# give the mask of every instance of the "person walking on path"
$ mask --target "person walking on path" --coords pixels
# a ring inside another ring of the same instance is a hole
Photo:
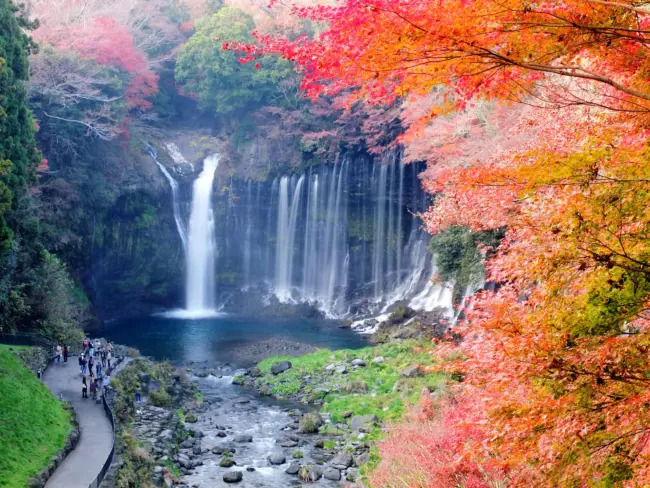
[[[98,361],[96,365],[96,374],[97,378],[100,378],[102,375],[102,366],[101,362]]]
[[[94,360],[93,356],[89,356],[88,361],[88,368],[91,374],[92,374],[93,364],[94,366]]]
[[[111,364],[111,359],[112,357],[110,349],[108,352],[107,350],[107,366],[110,370]]]
[[[56,347],[56,352],[57,362],[59,362],[60,364],[62,353],[62,348],[60,344],[59,343]]]
[[[87,361],[83,354],[80,357],[81,370],[81,374],[84,375],[86,374]]]
[[[106,375],[103,379],[102,384],[102,395],[105,396],[110,382],[110,375]]]
[[[106,349],[105,347],[101,349],[100,355],[101,359],[102,367],[106,367],[107,353]]]
[[[67,363],[68,358],[69,354],[69,349],[67,345],[64,345],[63,349],[63,353],[64,363]]]
[[[89,344],[89,355],[91,359],[94,355],[95,349],[94,350],[94,345],[91,341]]]
[[[99,386],[100,384],[99,379],[95,379],[92,384],[92,392],[93,400],[95,400],[95,402],[98,398],[98,392]]]
[[[82,398],[88,398],[87,391],[87,381],[85,376],[83,376],[82,379]]]

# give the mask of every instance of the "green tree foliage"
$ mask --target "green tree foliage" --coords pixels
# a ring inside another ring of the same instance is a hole
[[[35,146],[34,133],[34,124],[26,104],[26,92],[24,84],[28,77],[28,56],[31,44],[29,38],[21,29],[21,24],[16,16],[17,9],[10,0],[0,0],[0,247],[7,249],[11,247],[13,233],[16,229],[18,223],[15,217],[15,212],[21,204],[29,182],[41,158]]]
[[[244,109],[257,107],[280,96],[276,84],[291,75],[292,71],[289,63],[277,57],[267,57],[257,65],[250,63],[241,63],[238,58],[245,55],[222,49],[223,42],[253,42],[250,32],[255,28],[253,18],[239,9],[224,7],[215,14],[200,19],[196,24],[196,32],[183,47],[178,57],[175,74],[178,83],[188,95],[195,97],[202,109],[215,111],[217,115],[227,115]]]
[[[35,125],[27,105],[26,82],[29,74],[28,57],[32,43],[22,29],[36,27],[17,15],[18,9],[8,0],[0,0],[0,331],[38,330],[46,335],[72,343],[80,334],[79,323],[85,319],[88,306],[82,293],[77,291],[64,266],[57,257],[48,253],[41,242],[41,228],[29,187],[36,182],[35,173],[42,157],[36,146],[34,135]]]
[[[68,343],[79,343],[82,339],[78,324],[86,320],[88,309],[88,302],[83,292],[76,288],[69,276],[65,266],[56,256],[43,250],[40,266],[36,269],[37,279],[33,286],[31,297],[33,316],[43,335]]]

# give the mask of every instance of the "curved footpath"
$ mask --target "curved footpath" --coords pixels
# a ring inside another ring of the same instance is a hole
[[[67,363],[52,363],[45,372],[44,382],[54,395],[72,403],[78,419],[81,435],[76,447],[56,470],[45,485],[46,488],[87,488],[94,480],[102,468],[111,450],[113,443],[113,436],[111,424],[105,414],[102,404],[96,404],[92,398],[82,400],[81,387],[81,377],[76,356],[71,356]],[[120,369],[121,363],[113,373]]]

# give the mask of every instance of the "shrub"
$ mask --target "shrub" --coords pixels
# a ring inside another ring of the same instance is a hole
[[[161,389],[150,393],[150,401],[154,406],[163,407],[169,406],[171,402],[171,398],[169,394],[168,394],[166,390]]]
[[[445,401],[439,409],[433,403],[428,396],[422,396],[419,407],[411,409],[403,421],[393,425],[387,438],[379,443],[379,456],[381,460],[377,468],[369,474],[369,485],[385,488],[395,488],[407,486],[424,486],[490,488],[505,486],[505,474],[491,463],[487,456],[481,448],[481,443],[485,437],[484,432],[477,426],[483,415],[470,398],[460,398],[454,402]],[[458,455],[472,451],[472,455]]]
[[[303,451],[297,450],[293,452],[292,457],[296,459],[300,459],[304,457]]]
[[[314,412],[310,412],[305,414],[301,419],[299,423],[300,425],[300,431],[304,433],[313,433],[318,432],[319,427],[323,424],[323,419],[318,413]]]

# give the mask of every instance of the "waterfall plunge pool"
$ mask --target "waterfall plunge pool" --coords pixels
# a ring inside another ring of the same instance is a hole
[[[144,355],[153,357],[160,360],[167,359],[175,362],[204,361],[223,363],[229,362],[235,365],[247,365],[251,363],[250,358],[237,357],[237,352],[250,345],[272,339],[276,339],[307,344],[318,348],[339,349],[347,348],[356,349],[368,346],[367,338],[349,329],[339,328],[340,322],[336,320],[264,317],[250,317],[231,315],[221,315],[202,319],[172,318],[160,316],[140,317],[116,320],[107,324],[103,335],[110,341],[136,348]]]

